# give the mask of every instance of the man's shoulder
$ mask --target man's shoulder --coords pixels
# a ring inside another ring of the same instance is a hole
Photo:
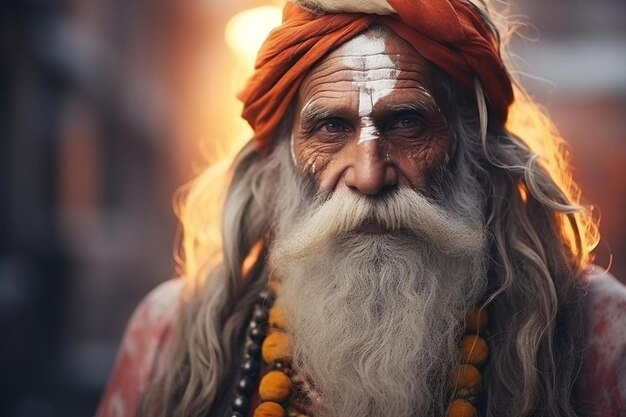
[[[102,398],[97,415],[98,417],[119,416],[133,417],[145,388],[157,370],[163,366],[164,356],[171,343],[171,338],[176,323],[181,302],[184,283],[182,279],[178,278],[165,281],[150,292],[139,304],[133,313],[128,323],[118,354],[114,368]]]
[[[623,284],[607,270],[599,266],[591,265],[585,271],[581,277],[584,285],[589,289],[600,294],[609,295],[613,293],[622,297],[626,297],[626,286]]]
[[[118,356],[126,352],[131,353],[137,351],[152,352],[166,344],[177,320],[185,281],[179,278],[168,280],[160,284],[152,290],[143,298],[134,311],[127,325]]]
[[[588,270],[582,278],[585,287],[586,339],[586,345],[584,367],[584,388],[585,396],[600,416],[615,416],[622,412],[626,406],[626,287],[608,272],[598,267],[593,267]]]
[[[587,318],[594,336],[602,338],[606,334],[610,333],[611,328],[618,326],[622,331],[618,332],[624,337],[624,341],[626,341],[626,332],[623,331],[626,322],[626,287],[607,271],[598,267],[590,267],[583,276],[582,280],[585,290],[586,310]]]
[[[181,300],[184,283],[183,279],[179,278],[175,278],[166,281],[160,284],[147,294],[139,304],[130,320],[127,331],[134,330],[146,330],[146,328],[162,327],[176,319]]]
[[[604,357],[612,358],[626,351],[626,287],[607,271],[597,267],[589,269],[582,278],[585,286],[585,301],[586,323],[588,338],[588,344],[597,348]]]

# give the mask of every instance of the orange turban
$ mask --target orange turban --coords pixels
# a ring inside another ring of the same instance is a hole
[[[466,1],[456,0],[386,0],[397,14],[381,15],[357,13],[341,13],[315,14],[293,3],[287,3],[284,9],[282,25],[273,30],[259,52],[253,75],[239,97],[244,103],[242,117],[248,121],[255,133],[255,144],[260,151],[266,149],[309,70],[329,52],[362,32],[373,23],[378,22],[388,27],[414,47],[421,55],[444,71],[468,91],[472,91],[475,75],[479,79],[492,111],[502,122],[506,121],[508,109],[513,100],[513,92],[510,78],[500,56],[498,40],[484,22],[477,9]]]

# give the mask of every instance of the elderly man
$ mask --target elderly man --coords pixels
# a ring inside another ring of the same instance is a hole
[[[563,158],[561,143],[546,119],[512,82],[500,52],[498,24],[483,1],[427,0],[309,1],[286,4],[283,24],[270,35],[258,57],[256,72],[243,92],[244,114],[256,135],[235,160],[222,218],[223,244],[220,263],[212,268],[209,260],[187,271],[189,279],[166,282],[146,298],[131,320],[115,370],[100,407],[98,416],[300,416],[333,417],[366,416],[620,416],[626,405],[626,290],[612,277],[587,265],[597,236],[594,223],[577,202],[578,193]],[[198,180],[186,205],[201,203],[206,183]],[[185,231],[192,244],[204,232],[196,227]]]

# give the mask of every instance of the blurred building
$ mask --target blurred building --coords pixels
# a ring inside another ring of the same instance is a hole
[[[594,211],[601,221],[602,240],[596,251],[596,264],[609,268],[617,277],[626,283],[626,219],[623,215],[626,211],[626,74],[626,3],[612,0],[602,0],[591,3],[580,1],[555,1],[525,0],[516,2],[517,11],[530,23],[520,29],[525,39],[515,39],[513,49],[518,56],[516,64],[521,70],[520,78],[539,102],[543,104],[571,146],[571,157],[575,178],[582,187],[585,202],[594,204]]]
[[[6,0],[0,7],[0,218],[0,409],[6,417],[91,416],[109,373],[126,320],[141,297],[158,283],[176,275],[173,253],[177,225],[171,205],[175,190],[210,162],[240,145],[250,133],[244,122],[238,119],[239,105],[233,95],[242,86],[251,63],[250,54],[226,42],[224,33],[230,19],[238,12],[271,2],[252,1],[174,0],[97,1],[93,0]],[[626,4],[620,0],[574,1],[519,0],[514,11],[533,24],[521,30],[528,39],[513,42],[521,70],[537,77],[521,76],[533,95],[543,102],[570,143],[573,164],[587,200],[597,205],[602,217],[603,242],[598,251],[598,263],[607,266],[613,252],[612,271],[625,280],[626,226],[623,214],[626,197],[626,41]]]

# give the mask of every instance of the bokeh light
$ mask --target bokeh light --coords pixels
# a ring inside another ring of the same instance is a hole
[[[281,21],[282,11],[278,6],[262,6],[242,11],[231,18],[225,28],[225,36],[228,46],[243,60],[247,63],[254,60],[260,47],[267,36],[273,28],[279,25]]]

